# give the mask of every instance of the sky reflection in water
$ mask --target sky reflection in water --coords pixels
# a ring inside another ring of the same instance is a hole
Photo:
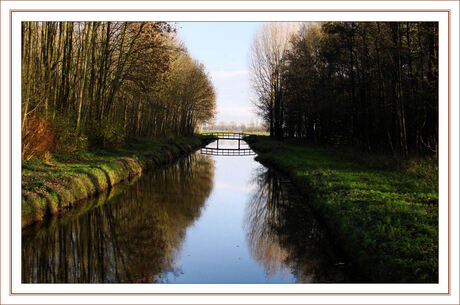
[[[38,227],[31,227],[23,230],[22,271],[22,282],[27,283],[39,282],[50,283],[109,283],[113,282],[148,283],[156,282],[171,283],[258,283],[339,282],[344,280],[340,262],[320,227],[302,201],[294,196],[286,180],[254,160],[254,156],[207,156],[197,152],[168,168],[145,174],[138,179],[84,203],[80,209],[75,209],[65,216]],[[219,146],[231,148],[237,146],[237,141],[220,141]]]

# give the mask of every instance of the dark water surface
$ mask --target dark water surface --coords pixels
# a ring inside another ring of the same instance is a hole
[[[273,283],[343,282],[348,280],[345,270],[347,265],[334,248],[303,199],[298,196],[289,181],[254,160],[254,156],[211,156],[202,154],[198,151],[168,168],[147,173],[106,193],[85,202],[62,217],[53,219],[44,224],[23,229],[22,246],[22,283],[29,283]],[[227,141],[219,140],[219,147],[235,147],[238,141]],[[211,143],[209,147],[215,147],[216,143]]]

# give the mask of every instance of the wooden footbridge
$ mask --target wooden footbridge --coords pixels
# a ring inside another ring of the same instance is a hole
[[[213,132],[211,133],[206,133],[205,135],[211,136],[216,138],[217,145],[215,148],[205,147],[201,149],[201,153],[204,154],[211,155],[234,156],[256,155],[251,148],[241,148],[241,142],[246,134],[241,132]],[[231,140],[238,141],[238,148],[219,148],[219,140]]]

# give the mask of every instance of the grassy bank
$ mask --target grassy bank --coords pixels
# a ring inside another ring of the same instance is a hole
[[[71,155],[63,154],[56,154],[47,160],[36,159],[22,162],[22,227],[37,221],[41,221],[47,214],[53,215],[58,214],[79,201],[111,188],[114,185],[138,175],[144,170],[172,162],[179,157],[192,151],[211,141],[213,138],[198,136],[182,138],[131,141],[123,147],[113,151],[103,151],[83,152]]]
[[[274,167],[288,174],[299,189],[303,193],[356,268],[357,278],[375,282],[438,282],[438,192],[437,165],[427,161],[410,162],[393,166],[382,157],[351,158],[322,149],[276,141],[266,137],[251,136],[246,139],[251,147],[259,153],[258,160]]]

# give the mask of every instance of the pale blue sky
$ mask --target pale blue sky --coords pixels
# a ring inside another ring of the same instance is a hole
[[[217,113],[216,122],[224,121],[228,122],[233,121],[248,124],[253,118],[254,122],[258,117],[253,113],[253,107],[250,101],[250,92],[248,59],[250,46],[252,42],[255,32],[261,23],[253,22],[177,22],[178,34],[185,44],[191,56],[205,65],[207,72],[209,72],[217,94]]]

